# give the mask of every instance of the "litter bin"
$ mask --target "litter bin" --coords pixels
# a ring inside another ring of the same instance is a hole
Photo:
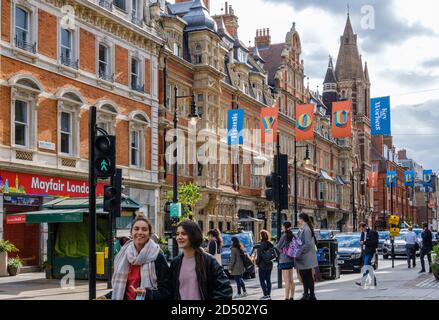
[[[337,253],[338,255],[338,242],[334,239],[326,239],[324,240],[319,240],[317,244],[317,257],[319,265],[319,270],[321,275],[323,279],[329,279],[334,280],[340,278],[340,268],[338,264]]]

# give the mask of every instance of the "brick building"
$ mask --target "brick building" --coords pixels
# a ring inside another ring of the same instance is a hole
[[[154,10],[141,1],[71,1],[39,1],[1,0],[0,113],[0,176],[2,196],[0,200],[0,238],[8,239],[17,244],[27,265],[41,265],[43,260],[41,248],[46,239],[47,225],[9,225],[5,223],[9,213],[38,210],[43,203],[58,195],[74,197],[88,195],[85,185],[88,175],[88,110],[93,104],[98,110],[98,125],[117,137],[117,165],[123,169],[125,193],[140,203],[145,214],[155,223],[159,198],[158,175],[158,58],[162,42],[154,27],[158,17]],[[77,193],[62,188],[74,184],[82,186]],[[54,183],[62,180],[64,185]]]

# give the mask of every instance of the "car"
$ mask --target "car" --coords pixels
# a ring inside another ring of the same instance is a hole
[[[221,250],[221,259],[223,268],[227,275],[231,277],[229,270],[231,254],[232,237],[237,237],[243,245],[244,249],[244,252],[250,255],[253,262],[253,266],[248,271],[244,273],[244,278],[255,278],[256,276],[255,257],[257,245],[255,243],[253,233],[250,231],[242,231],[238,233],[223,233],[221,236],[223,240],[223,246]]]
[[[341,271],[353,271],[358,273],[361,272],[362,262],[361,246],[360,243],[361,233],[340,233],[334,236],[338,244],[338,263]]]
[[[317,240],[326,240],[333,239],[335,236],[336,235],[340,233],[340,231],[338,230],[320,229],[314,229],[315,232]]]
[[[439,244],[439,237],[438,239],[439,235],[438,232],[432,232],[433,240],[432,238],[433,244],[434,246]]]
[[[386,240],[390,239],[390,232],[388,231],[380,231],[378,232],[379,238],[379,242],[377,250],[378,254],[383,254],[383,250],[384,244]]]
[[[419,245],[419,247],[422,247],[422,238],[421,233],[422,235],[423,229],[421,228],[413,228],[413,230],[416,234],[417,238],[417,241]],[[402,229],[401,228],[400,233],[405,233],[409,231],[408,229]],[[420,255],[420,251],[418,251],[416,255],[418,258]]]
[[[406,242],[404,239],[404,237],[407,232],[400,232],[400,236],[394,238],[394,253],[395,257],[407,257],[406,246]],[[391,258],[392,252],[392,244],[390,239],[385,241],[383,249],[383,255],[384,259],[389,259],[390,256]],[[419,249],[416,253],[416,255],[419,255]]]

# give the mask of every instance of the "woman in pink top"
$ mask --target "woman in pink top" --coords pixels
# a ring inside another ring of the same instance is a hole
[[[222,267],[215,258],[202,250],[201,245],[203,241],[203,237],[202,232],[198,224],[191,220],[187,220],[180,223],[177,228],[176,238],[179,248],[183,250],[183,253],[173,260],[171,264],[171,281],[173,296],[175,300],[232,300],[232,288],[229,280],[224,272]]]

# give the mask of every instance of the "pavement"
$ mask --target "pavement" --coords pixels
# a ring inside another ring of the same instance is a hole
[[[318,300],[439,300],[439,281],[435,280],[432,274],[417,274],[420,269],[419,262],[416,269],[408,269],[404,259],[395,260],[395,268],[392,269],[391,260],[380,260],[380,267],[376,274],[378,285],[375,289],[364,289],[354,284],[361,278],[359,273],[342,273],[340,279],[316,283],[316,295]],[[88,300],[88,281],[77,281],[65,283],[60,280],[45,279],[45,273],[27,273],[12,277],[0,277],[0,300]],[[248,296],[238,300],[259,300],[262,294],[257,276],[256,279],[246,280]],[[284,289],[277,289],[277,269],[273,269],[272,279],[273,286],[272,293],[272,300],[283,300]],[[108,292],[106,282],[97,282],[97,296],[101,296]],[[303,292],[302,286],[297,279],[296,273],[294,273],[296,288],[295,299],[300,299]],[[233,291],[237,293],[235,284],[232,280]]]

